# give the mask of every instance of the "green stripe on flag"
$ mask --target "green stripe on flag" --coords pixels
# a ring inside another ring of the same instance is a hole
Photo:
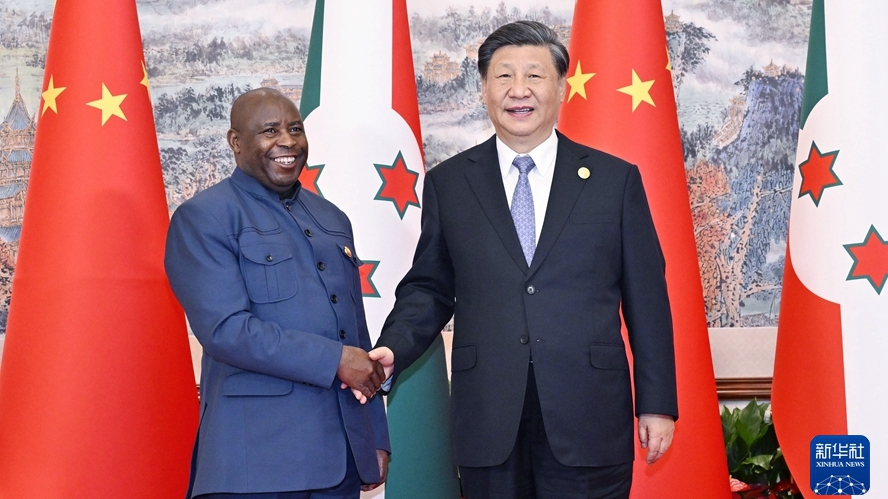
[[[309,51],[306,66],[305,78],[303,86],[303,92],[300,104],[300,113],[304,121],[312,111],[320,106],[322,56],[323,48],[323,32],[325,0],[317,0],[315,8],[310,40]]]
[[[825,18],[824,11],[824,0],[814,0],[812,10],[808,55],[806,65],[805,86],[802,104],[800,128],[804,128],[808,116],[818,102],[828,94],[828,79],[826,53]]]
[[[453,457],[450,436],[449,403],[449,387],[446,375],[446,365],[443,340],[440,335],[423,356],[401,374],[388,397],[388,419],[392,452],[388,480],[385,487],[385,499],[456,499],[460,497],[459,484]]]

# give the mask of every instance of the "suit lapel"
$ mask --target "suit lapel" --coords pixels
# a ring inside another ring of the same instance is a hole
[[[564,226],[567,221],[579,195],[586,183],[594,179],[581,179],[578,174],[578,168],[587,167],[591,173],[594,169],[587,152],[558,132],[558,147],[551,189],[542,230],[530,269],[530,276],[538,269],[554,245]]]
[[[466,176],[470,187],[477,198],[479,203],[495,230],[509,254],[522,271],[526,272],[528,268],[509,209],[508,203],[503,185],[502,175],[500,171],[494,136],[478,148],[468,159],[476,164],[466,170]]]

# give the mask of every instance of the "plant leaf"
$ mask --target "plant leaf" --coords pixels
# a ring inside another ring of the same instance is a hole
[[[751,449],[756,442],[766,431],[763,415],[759,407],[753,399],[740,413],[738,422],[743,426],[741,431],[739,427],[741,437]]]
[[[759,455],[751,456],[747,458],[742,462],[745,464],[751,464],[757,468],[761,472],[770,470],[773,456],[768,454],[761,454]]]

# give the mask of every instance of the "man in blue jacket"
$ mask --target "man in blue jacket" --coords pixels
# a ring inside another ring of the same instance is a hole
[[[290,499],[303,498],[358,498],[361,490],[373,489],[385,480],[390,448],[382,398],[374,396],[384,376],[381,366],[367,357],[370,341],[363,308],[357,258],[350,222],[344,213],[324,199],[302,188],[297,179],[307,161],[308,146],[301,117],[293,102],[277,91],[264,88],[242,94],[233,103],[228,141],[238,165],[231,177],[200,193],[177,209],[172,219],[167,241],[165,265],[173,290],[185,309],[193,332],[203,346],[200,423],[194,449],[188,498]],[[361,404],[344,385],[363,393],[370,402]]]

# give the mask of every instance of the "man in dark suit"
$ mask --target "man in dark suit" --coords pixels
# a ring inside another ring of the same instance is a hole
[[[231,177],[198,194],[178,208],[172,219],[167,240],[165,266],[173,289],[185,310],[194,333],[203,347],[200,422],[194,449],[188,498],[217,499],[356,499],[385,480],[390,450],[383,401],[377,396],[364,405],[340,387],[344,384],[371,398],[384,378],[382,367],[369,359],[370,340],[365,319],[358,266],[351,226],[345,214],[323,198],[301,188],[298,178],[307,160],[308,144],[299,112],[293,102],[276,90],[262,88],[242,94],[233,104],[228,139],[237,167]]]
[[[396,302],[371,357],[381,361],[393,379],[421,355],[453,315],[452,416],[455,449],[466,498],[628,498],[632,475],[634,418],[638,414],[638,431],[650,464],[660,458],[671,443],[677,409],[671,315],[666,290],[664,262],[637,167],[614,157],[578,144],[553,129],[564,97],[568,54],[553,31],[541,23],[521,21],[498,28],[478,49],[483,96],[496,136],[440,164],[426,175],[423,197],[422,230],[412,267],[397,289]],[[634,399],[629,364],[621,334],[621,310],[633,355]]]

